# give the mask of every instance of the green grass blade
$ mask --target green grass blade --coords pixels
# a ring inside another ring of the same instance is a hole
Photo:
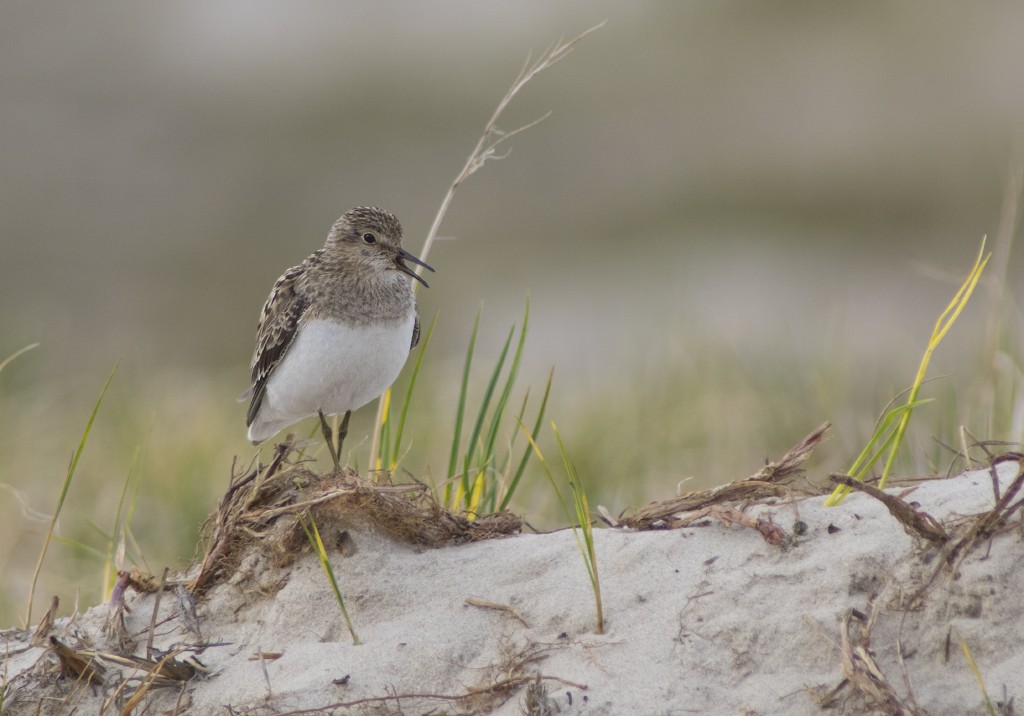
[[[596,630],[598,634],[604,634],[603,607],[593,531],[593,522],[590,511],[588,499],[580,476],[564,444],[556,425],[553,420],[551,425],[562,456],[564,468],[568,477],[573,494],[575,510],[585,546],[584,559],[594,596],[597,622]]]
[[[471,470],[473,457],[477,447],[489,407],[501,372],[505,363],[515,330],[514,323],[507,337],[488,383],[477,414],[473,429],[467,442],[467,448],[464,460],[464,489],[467,495],[470,493],[472,479]]]
[[[438,314],[435,314],[422,341],[420,348],[403,401],[394,441],[394,446],[392,450],[393,457],[390,466],[392,473],[397,469],[401,454],[401,445],[409,407],[422,363],[434,329],[438,319]]]
[[[513,453],[519,434],[519,430],[514,430],[508,440],[507,449],[494,464],[494,471],[497,478],[494,482],[493,488],[490,492],[486,507],[487,511],[492,513],[498,510],[498,499],[503,499],[507,492],[512,476],[510,469]],[[530,386],[526,387],[519,410],[514,416],[514,420],[517,424],[524,422],[530,396]]]
[[[467,351],[462,377],[458,402],[447,477],[451,478],[456,475],[461,439],[461,435],[467,398],[469,378],[474,350],[481,316],[483,308],[482,303],[476,316]],[[451,505],[451,495],[452,483],[450,479],[445,488],[445,503]]]
[[[574,508],[571,512],[558,486],[552,471],[539,447],[522,422],[518,426],[525,435],[554,490],[561,506],[568,519],[572,521],[574,512],[577,519],[572,528],[579,549],[594,593],[597,621],[597,633],[604,633],[603,612],[593,535],[593,524],[590,518],[589,505],[579,475],[566,450],[554,422],[551,425],[557,439],[573,495]]]
[[[88,439],[100,406],[118,368],[118,361],[111,372],[93,408],[77,449],[73,454],[70,464],[63,482],[55,511],[52,518],[39,556],[34,570],[29,590],[24,627],[29,628],[31,621],[32,604],[37,583],[46,554],[73,478]]]
[[[528,433],[530,440],[519,463],[515,473],[506,490],[498,507],[499,511],[506,509],[517,488],[533,450],[532,446],[537,440],[543,423],[543,419],[547,406],[554,374],[554,367],[551,368],[539,410],[532,432]],[[523,424],[520,417],[519,422]]]
[[[924,399],[888,410],[879,422],[865,447],[849,469],[847,474],[862,482],[871,469],[886,451],[892,449],[897,437],[896,430],[892,427],[902,416],[915,407],[929,402],[933,399]],[[824,506],[836,506],[851,489],[847,488],[845,492],[834,491],[826,501]]]
[[[528,328],[530,302],[527,294],[523,322],[517,345],[503,389],[492,415],[491,422],[483,446],[483,464],[489,463],[494,454],[500,425],[518,373]]]
[[[353,645],[359,645],[359,639],[355,632],[344,602],[342,594],[315,521],[311,513],[300,516],[300,523],[310,544],[317,556],[321,566],[333,589],[336,598],[353,641]]]
[[[933,399],[924,399],[888,410],[878,424],[869,439],[867,444],[849,469],[848,475],[866,474],[867,470],[876,462],[884,448],[891,444],[894,434],[890,434],[883,440],[893,424],[902,417],[904,413],[920,405],[929,402]],[[882,440],[883,446],[877,450],[875,446]]]

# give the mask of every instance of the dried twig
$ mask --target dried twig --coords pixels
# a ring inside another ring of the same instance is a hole
[[[278,716],[297,716],[327,712],[337,709],[415,699],[459,702],[482,696],[507,694],[514,691],[526,684],[538,680],[559,683],[582,691],[588,689],[587,684],[582,684],[557,677],[531,674],[501,679],[491,685],[467,689],[463,694],[406,693],[375,697],[368,697],[346,702],[338,702],[317,707],[284,712]]]
[[[162,576],[159,589],[157,590],[147,638],[146,649],[146,653],[147,657],[152,657],[153,651],[153,641],[156,628],[156,623],[163,591],[169,571],[169,567],[165,567]]]
[[[465,604],[472,606],[496,610],[505,612],[509,614],[521,623],[527,628],[531,628],[529,625],[517,610],[513,606],[488,601],[472,597],[465,598]]]
[[[88,652],[93,656],[97,657],[107,662],[121,667],[144,671],[154,681],[155,685],[166,685],[172,683],[187,682],[199,674],[209,673],[206,667],[193,656],[182,659],[177,658],[187,650],[182,647],[165,652],[154,650],[154,656],[149,658],[145,657],[107,652]]]
[[[870,707],[890,716],[926,716],[923,712],[913,704],[901,698],[879,668],[870,649],[870,635],[877,617],[878,601],[873,600],[867,622],[859,628],[852,627],[852,614],[844,615],[840,620],[840,635],[841,665],[843,676],[868,702]],[[856,635],[851,637],[851,631],[856,631]]]
[[[973,523],[959,539],[949,540],[944,545],[936,566],[929,578],[910,598],[909,603],[914,604],[924,595],[944,569],[949,568],[955,571],[956,567],[979,543],[992,537],[1005,527],[1011,516],[1024,505],[1024,499],[1013,501],[1024,487],[1024,455],[1017,453],[1008,453],[993,459],[992,464],[993,475],[998,464],[1014,460],[1017,464],[1017,474],[1004,493],[1000,495],[993,509],[976,516]]]
[[[748,479],[754,481],[762,481],[777,483],[784,479],[802,473],[802,465],[811,455],[815,446],[823,440],[827,431],[831,426],[831,422],[825,422],[809,434],[776,462],[769,462],[760,470]]]
[[[680,517],[666,525],[671,529],[688,526],[709,517],[717,520],[727,527],[733,524],[739,524],[754,530],[761,534],[767,543],[778,546],[789,544],[789,538],[783,530],[777,525],[768,520],[752,517],[739,510],[719,505],[713,505]]]
[[[104,685],[105,668],[96,661],[94,653],[76,649],[67,645],[55,636],[49,636],[50,648],[58,657],[63,675],[70,678],[83,679],[100,686]]]
[[[965,549],[969,551],[977,542],[992,535],[996,530],[1011,514],[1019,509],[1021,502],[1011,504],[1024,485],[1024,455],[1017,453],[1009,453],[993,460],[990,470],[995,481],[997,465],[1003,462],[1016,461],[1018,470],[1017,475],[1003,494],[999,495],[994,507],[989,512],[982,514],[956,548],[956,552]],[[952,557],[956,556],[955,552]]]
[[[908,503],[896,496],[846,475],[832,474],[830,478],[832,482],[860,491],[880,501],[901,524],[911,536],[919,536],[936,545],[944,545],[950,537],[940,523],[927,513],[916,510]]]
[[[33,634],[31,641],[33,645],[41,645],[45,643],[54,624],[59,606],[59,596],[53,596],[51,602],[50,607],[40,620]]]
[[[753,500],[792,494],[792,487],[781,482],[802,472],[802,465],[811,454],[814,448],[824,437],[831,424],[826,422],[813,431],[777,461],[769,463],[751,477],[704,491],[690,492],[643,506],[620,520],[622,526],[637,529],[650,529],[658,525],[663,526],[676,520],[679,513],[702,509],[713,505],[744,500]]]

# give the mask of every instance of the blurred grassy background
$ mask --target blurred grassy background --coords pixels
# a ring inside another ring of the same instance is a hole
[[[609,24],[525,89],[502,124],[507,130],[554,109],[553,117],[513,141],[512,155],[475,176],[459,193],[430,260],[439,271],[419,297],[425,318],[440,314],[411,422],[415,444],[403,464],[423,479],[443,477],[462,355],[479,303],[486,304],[477,359],[491,360],[530,291],[533,316],[520,386],[541,389],[550,365],[557,366],[551,408],[593,497],[614,511],[671,493],[682,479],[691,490],[747,475],[828,418],[837,426],[812,469],[842,469],[857,452],[886,401],[910,382],[933,322],[968,269],[982,235],[995,233],[1024,108],[1024,6],[1014,3],[905,5],[886,3],[565,3],[221,2],[51,4],[15,0],[0,11],[0,359],[31,342],[43,343],[0,373],[0,622],[12,624],[23,607],[33,561],[73,448],[112,364],[122,362],[88,444],[59,527],[63,539],[95,547],[104,543],[91,521],[108,531],[135,451],[141,447],[135,532],[152,569],[189,560],[198,527],[226,486],[233,458],[252,460],[236,395],[245,387],[258,312],[275,277],[321,245],[331,222],[352,205],[379,204],[400,215],[409,249],[417,252],[442,195],[525,57],[606,18]],[[1020,254],[1008,258],[1009,286],[979,293],[936,357],[927,394],[940,399],[912,424],[903,472],[944,470],[950,459],[931,439],[954,442],[958,424],[993,439],[1021,440],[1020,333],[998,335],[1006,352],[994,373],[984,327],[997,295],[1019,307]],[[63,543],[52,548],[36,598],[95,601],[100,590],[99,561],[85,548]],[[515,506],[536,524],[559,519],[550,495],[535,474]],[[349,448],[368,432],[372,407],[354,419]]]

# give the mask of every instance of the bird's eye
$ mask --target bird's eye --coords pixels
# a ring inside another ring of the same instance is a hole
[[[376,236],[372,233],[365,233],[362,238],[367,243],[372,244],[376,242]]]

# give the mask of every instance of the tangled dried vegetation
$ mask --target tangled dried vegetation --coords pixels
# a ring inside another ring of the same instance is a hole
[[[294,439],[290,436],[278,445],[270,465],[255,467],[247,473],[234,477],[217,510],[206,522],[210,538],[199,570],[191,580],[191,591],[200,593],[225,575],[229,575],[249,546],[259,540],[262,549],[272,549],[284,563],[305,540],[300,521],[301,515],[311,514],[318,524],[344,523],[348,526],[369,527],[400,541],[430,547],[476,541],[519,533],[523,523],[520,518],[507,511],[480,516],[473,520],[447,510],[436,501],[427,486],[419,484],[392,485],[390,481],[372,482],[348,468],[333,474],[319,474],[307,468],[302,459],[291,459],[296,455]]]

